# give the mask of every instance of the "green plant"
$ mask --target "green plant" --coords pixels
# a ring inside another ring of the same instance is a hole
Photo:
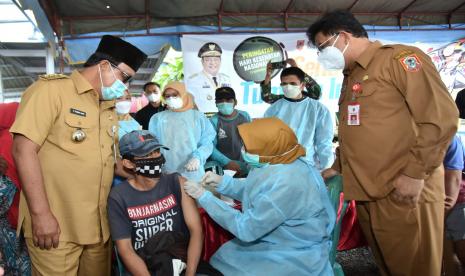
[[[154,77],[153,81],[157,82],[161,87],[162,89],[168,82],[173,81],[181,81],[184,79],[183,70],[183,58],[181,57],[176,57],[175,59],[174,57],[174,62],[167,62],[162,64],[157,72]]]

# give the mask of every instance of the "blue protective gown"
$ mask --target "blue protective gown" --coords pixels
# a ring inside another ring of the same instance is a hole
[[[204,114],[196,110],[191,109],[183,112],[175,112],[168,110],[153,115],[149,123],[149,130],[159,139],[160,143],[169,148],[171,150],[166,150],[162,149],[162,152],[165,157],[166,161],[164,168],[166,173],[172,173],[177,172],[192,181],[200,181],[205,172],[204,165],[207,159],[211,155],[213,148],[213,141],[216,135],[214,128]],[[188,172],[184,167],[189,160],[194,157],[200,160],[200,168],[196,171]]]
[[[332,141],[334,133],[333,122],[328,108],[318,101],[307,97],[301,101],[291,101],[283,98],[271,105],[265,112],[264,117],[277,117],[283,121],[293,130],[297,137],[300,144],[304,146],[306,150],[306,155],[305,159],[312,165],[322,170],[331,167],[334,161],[334,154],[332,148]],[[315,158],[318,163],[315,162]]]
[[[242,202],[242,212],[234,209],[207,191],[198,200],[199,204],[207,211],[211,218],[224,228],[232,233],[236,238],[224,244],[211,259],[210,263],[225,275],[251,275],[255,276],[284,275],[332,275],[332,269],[329,260],[329,253],[331,245],[330,237],[335,221],[335,212],[330,202],[324,182],[317,170],[301,159],[297,160],[290,164],[269,165],[261,168],[253,168],[246,179],[234,179],[226,175],[216,190],[222,194]]]
[[[135,130],[141,130],[142,128],[140,124],[134,119],[132,117],[128,119],[130,120],[122,120],[118,121],[119,125],[118,134],[119,139],[126,134],[131,132]]]

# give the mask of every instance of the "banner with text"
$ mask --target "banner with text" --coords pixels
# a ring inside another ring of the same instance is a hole
[[[328,107],[333,115],[338,111],[338,101],[343,77],[341,71],[327,71],[317,62],[317,50],[307,46],[307,39],[305,33],[285,33],[281,34],[251,35],[184,35],[181,39],[184,63],[184,70],[185,82],[188,89],[195,97],[195,101],[200,111],[207,112],[217,112],[215,104],[215,91],[217,87],[226,86],[232,87],[235,91],[238,103],[237,108],[248,112],[254,118],[261,117],[269,105],[261,100],[259,82],[265,78],[266,65],[267,61],[278,62],[290,58],[294,59],[299,67],[318,82],[322,89],[322,96],[320,101]],[[447,43],[417,43],[411,44],[427,52],[431,56],[450,92],[456,92],[461,89],[465,88],[465,38]],[[279,77],[280,69],[273,71],[272,86],[272,94],[282,94]],[[209,56],[202,59],[199,50],[206,45],[217,53],[213,58]],[[390,41],[380,39],[382,43],[387,44],[402,43],[402,41]],[[218,52],[218,45],[222,53]]]

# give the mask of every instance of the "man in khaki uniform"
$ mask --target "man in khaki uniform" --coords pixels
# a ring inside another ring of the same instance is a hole
[[[16,162],[23,187],[21,195],[18,229],[23,231],[31,258],[33,275],[109,275],[111,250],[107,217],[107,200],[113,176],[115,161],[114,145],[118,122],[114,109],[115,99],[122,96],[126,88],[125,83],[133,76],[146,57],[138,48],[116,37],[103,36],[97,50],[88,60],[81,71],[74,71],[70,76],[62,75],[49,75],[43,76],[26,90],[22,98],[15,122],[10,130],[14,135],[13,155]]]
[[[188,77],[186,81],[186,84],[189,91],[193,92],[196,104],[201,112],[216,112],[217,110],[215,102],[215,92],[217,88],[224,87],[231,87],[230,76],[220,72],[222,50],[220,46],[213,42],[207,42],[199,50],[198,55],[202,64],[203,70]]]
[[[308,28],[307,34],[310,40],[319,50],[319,61],[328,69],[343,69],[344,81],[339,102],[339,150],[333,167],[322,173],[326,178],[337,173],[343,173],[345,199],[357,200],[357,211],[362,228],[372,250],[382,275],[440,275],[441,267],[444,206],[444,182],[442,162],[447,146],[457,127],[458,112],[436,69],[427,55],[417,48],[403,45],[383,45],[379,42],[369,42],[366,31],[350,12],[338,11],[327,14]]]

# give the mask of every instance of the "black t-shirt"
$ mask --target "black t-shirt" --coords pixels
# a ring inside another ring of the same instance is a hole
[[[250,122],[250,117],[246,117],[242,111],[238,111],[237,116],[233,119],[227,119],[222,116],[218,115],[218,119],[216,127],[217,133],[217,143],[216,148],[223,154],[230,159],[239,161],[244,162],[241,153],[241,149],[243,145],[237,127],[242,124]]]
[[[161,105],[158,107],[153,107],[152,104],[148,103],[148,104],[137,112],[135,116],[135,120],[141,125],[144,130],[148,130],[148,128],[149,122],[152,116],[157,113],[166,110],[164,109],[166,108]]]
[[[108,202],[108,214],[112,239],[117,240],[131,238],[132,243],[135,250],[142,248],[150,237],[160,232],[168,231],[181,232],[188,236],[189,232],[184,220],[181,204],[181,194],[179,180],[179,174],[163,174],[155,187],[148,191],[140,191],[135,189],[126,181],[112,189],[109,195]]]
[[[461,89],[463,90],[459,91],[456,97],[456,99],[455,101],[457,106],[459,110],[459,116],[461,119],[465,119],[465,89]]]

